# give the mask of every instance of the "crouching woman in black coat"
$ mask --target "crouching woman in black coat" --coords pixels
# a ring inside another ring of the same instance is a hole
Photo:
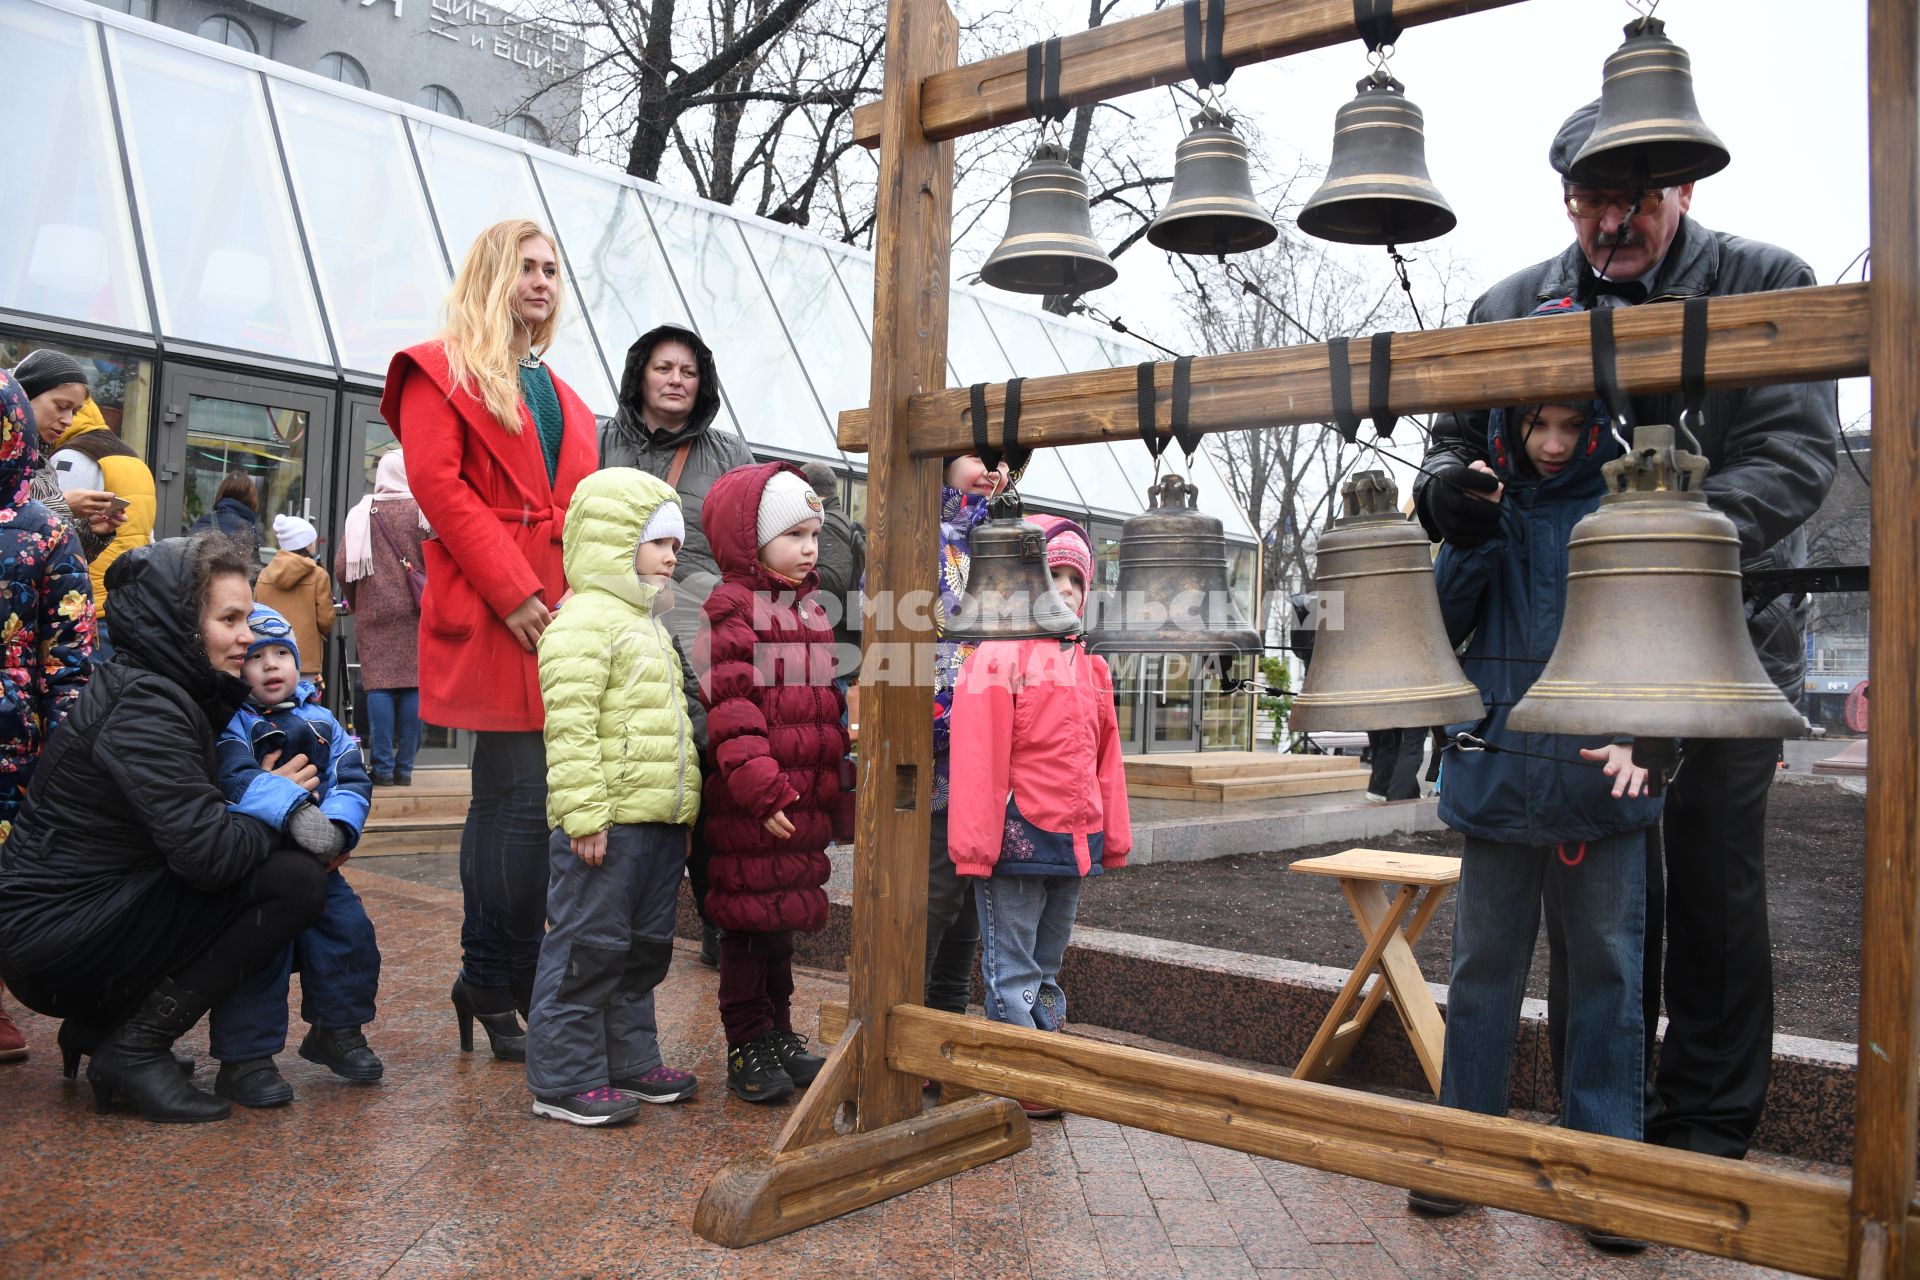
[[[223,535],[165,540],[130,551],[110,568],[107,583],[114,605],[116,659],[97,667],[73,709],[50,737],[9,840],[0,849],[0,977],[28,1008],[63,1019],[62,1048],[92,1053],[87,1074],[101,1111],[118,1092],[151,1121],[189,1122],[224,1119],[232,1107],[190,1085],[170,1052],[173,1042],[319,917],[324,903],[326,865],[316,856],[288,847],[266,823],[231,811],[216,779],[214,741],[249,691],[239,675],[249,640],[248,565]],[[256,780],[263,801],[299,805],[313,771],[298,757]]]

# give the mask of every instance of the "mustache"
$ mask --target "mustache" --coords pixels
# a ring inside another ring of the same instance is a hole
[[[1625,247],[1642,247],[1645,243],[1644,237],[1632,229],[1631,224],[1623,223],[1612,233],[1600,232],[1595,243],[1600,247],[1620,248]]]

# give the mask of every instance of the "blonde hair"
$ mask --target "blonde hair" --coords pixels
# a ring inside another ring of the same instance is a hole
[[[484,229],[470,246],[445,302],[446,323],[442,334],[455,390],[472,391],[510,436],[520,434],[520,388],[512,346],[513,328],[521,323],[512,303],[523,260],[520,247],[528,238],[542,237],[557,255],[557,240],[538,224],[525,218],[498,222]],[[553,309],[530,333],[530,348],[543,354],[552,341],[562,300],[562,279],[556,275]]]

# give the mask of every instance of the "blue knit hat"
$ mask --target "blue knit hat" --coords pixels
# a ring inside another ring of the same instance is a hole
[[[248,626],[253,636],[246,653],[249,658],[265,647],[276,645],[283,646],[291,652],[296,666],[300,664],[300,656],[293,627],[283,615],[271,607],[256,604],[248,618]]]

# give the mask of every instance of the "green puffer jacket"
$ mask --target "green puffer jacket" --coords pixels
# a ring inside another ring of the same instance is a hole
[[[549,822],[577,838],[622,823],[693,823],[699,811],[701,780],[679,660],[665,625],[654,615],[659,589],[638,580],[633,562],[644,527],[662,502],[678,500],[665,482],[632,468],[608,468],[581,480],[569,506],[563,541],[564,565],[573,593],[538,642],[539,676],[545,711]]]

